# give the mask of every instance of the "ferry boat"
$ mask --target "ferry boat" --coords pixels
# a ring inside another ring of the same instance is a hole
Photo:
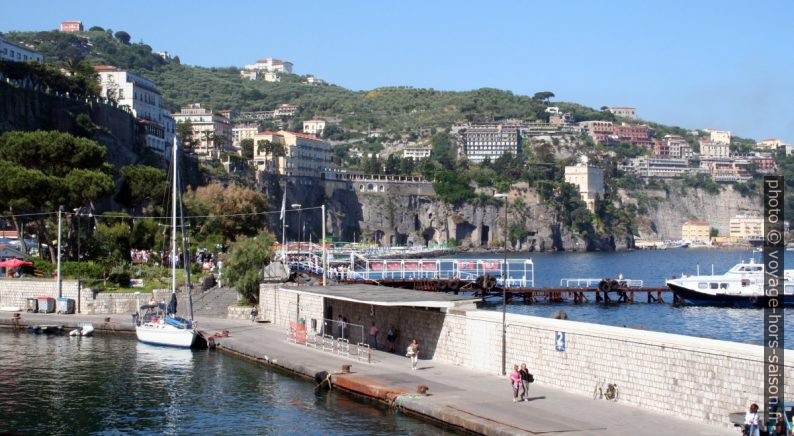
[[[734,266],[727,272],[721,275],[705,275],[685,276],[680,278],[668,280],[666,284],[684,304],[738,307],[763,307],[767,299],[764,294],[764,266],[752,260],[748,263],[740,263]],[[794,306],[794,270],[784,270],[783,306]]]

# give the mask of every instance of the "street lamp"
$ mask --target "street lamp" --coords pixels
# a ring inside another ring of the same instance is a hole
[[[508,247],[507,243],[508,239],[507,221],[508,217],[508,210],[509,204],[506,193],[498,193],[493,196],[496,198],[505,198],[504,238],[504,261],[502,267],[502,277],[503,281],[502,288],[502,364],[502,375],[506,375],[506,303],[507,273],[507,253]]]
[[[298,249],[298,257],[300,257],[301,253],[301,241],[302,237],[301,232],[301,209],[302,205],[298,203],[294,203],[290,205],[293,209],[297,209],[299,214],[298,225],[297,229],[298,233],[299,244]]]
[[[81,314],[80,304],[81,306],[81,290],[82,286],[81,279],[81,270],[80,266],[81,250],[81,217],[84,216],[83,213],[84,207],[83,207],[73,209],[73,210],[77,219],[77,284],[78,288],[77,299],[77,312]],[[88,217],[91,218],[92,214],[89,209]]]

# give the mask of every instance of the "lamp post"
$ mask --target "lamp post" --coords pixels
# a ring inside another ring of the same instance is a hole
[[[83,215],[83,211],[84,207],[74,208],[75,215],[77,219],[77,287],[78,285],[77,294],[77,313],[81,313],[80,304],[81,306],[81,290],[82,286],[81,279],[81,270],[80,266],[81,252],[81,220]],[[92,215],[89,210],[88,216],[91,217]]]
[[[297,238],[299,243],[298,250],[298,255],[300,258],[301,250],[301,217],[301,209],[302,205],[298,203],[294,203],[290,205],[293,209],[297,209],[297,210],[299,214],[298,225],[297,230],[298,234]]]
[[[504,233],[504,261],[502,267],[502,277],[503,281],[502,288],[502,356],[502,375],[506,375],[506,301],[507,275],[507,268],[508,232],[507,228],[508,210],[509,203],[508,202],[506,193],[498,193],[493,196],[496,198],[504,198],[505,202]]]
[[[62,247],[61,243],[62,235],[61,237],[62,223],[62,214],[64,210],[64,206],[62,204],[58,209],[57,220],[58,218],[57,225],[58,232],[57,247],[57,290],[58,298],[62,298],[62,286],[61,263],[61,255]]]

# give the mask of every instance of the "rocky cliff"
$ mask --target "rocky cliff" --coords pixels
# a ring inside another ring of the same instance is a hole
[[[730,219],[738,214],[762,214],[761,197],[743,197],[729,185],[724,186],[718,194],[711,194],[703,190],[690,188],[686,189],[675,183],[669,183],[670,188],[666,190],[642,190],[630,193],[621,190],[620,195],[624,202],[631,202],[647,208],[647,214],[639,218],[639,236],[646,239],[673,240],[681,239],[682,224],[693,219],[705,221],[718,230],[721,236],[729,235]]]

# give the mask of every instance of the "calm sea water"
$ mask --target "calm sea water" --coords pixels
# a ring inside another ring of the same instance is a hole
[[[540,287],[559,287],[561,278],[616,278],[622,273],[626,279],[643,279],[645,287],[664,287],[665,279],[684,274],[695,274],[699,265],[701,275],[711,273],[721,274],[742,260],[746,262],[755,256],[756,263],[761,261],[760,253],[745,250],[684,249],[621,252],[615,253],[512,253],[507,256],[512,259],[532,258],[535,268],[535,286]],[[515,303],[508,306],[508,312],[547,317],[559,309],[566,311],[571,320],[626,327],[757,344],[763,343],[763,309],[739,309],[712,307],[674,307],[669,304],[626,304],[606,306],[589,303],[581,305],[565,304],[556,305]],[[785,309],[785,327],[788,332],[785,348],[794,348],[794,308]],[[460,254],[448,257],[474,258],[500,258],[500,253],[484,254]],[[794,252],[786,252],[785,265],[787,269],[794,269]],[[484,305],[484,309],[501,310],[500,301]]]
[[[318,434],[388,435],[393,434],[439,434],[444,432],[437,427],[357,401],[341,393],[315,393],[313,384],[274,371],[247,361],[212,351],[175,350],[141,344],[129,337],[100,337],[89,338],[51,337],[0,331],[0,432],[48,434]]]

